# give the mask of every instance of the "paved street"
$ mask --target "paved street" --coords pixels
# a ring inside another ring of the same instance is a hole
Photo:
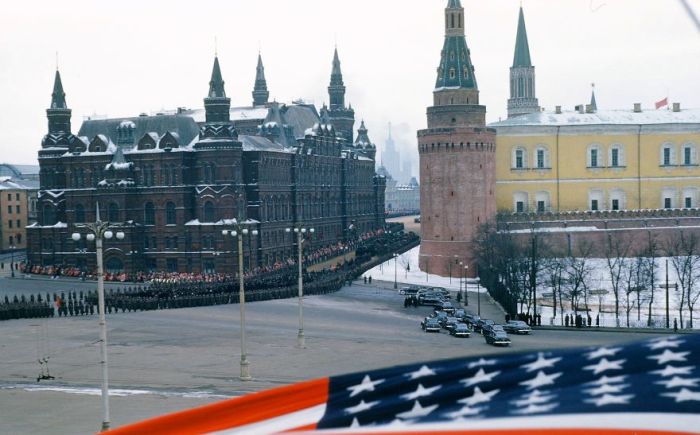
[[[404,309],[403,300],[394,290],[355,284],[335,294],[309,297],[305,301],[305,326],[308,349],[295,348],[298,324],[296,299],[247,304],[247,323],[249,358],[254,381],[242,382],[237,379],[240,354],[238,304],[186,309],[114,314],[108,316],[111,387],[130,390],[112,400],[112,420],[115,426],[171,411],[219,400],[221,396],[232,396],[302,380],[424,360],[538,349],[615,343],[638,339],[643,335],[623,332],[607,333],[584,331],[537,331],[533,336],[513,337],[513,347],[502,349],[490,348],[478,334],[468,339],[454,338],[445,333],[427,334],[421,331],[419,321],[432,309],[425,307]],[[90,433],[100,426],[100,399],[95,394],[100,385],[97,316],[87,317],[18,320],[1,322],[0,342],[0,433]],[[50,370],[55,380],[35,383],[40,371],[37,357],[46,354],[50,355]],[[502,314],[495,305],[485,302],[481,305],[484,316],[502,320]],[[48,388],[53,391],[38,391],[37,387]]]

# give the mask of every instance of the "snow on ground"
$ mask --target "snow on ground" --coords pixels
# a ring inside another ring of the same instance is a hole
[[[420,247],[415,247],[409,251],[374,268],[365,273],[367,277],[371,276],[373,280],[393,282],[395,277],[399,288],[406,285],[440,286],[457,292],[461,288],[458,269],[454,267],[452,279],[428,273],[420,269],[419,258]],[[600,326],[616,326],[614,311],[615,300],[606,259],[594,258],[590,260],[592,272],[588,285],[589,290],[596,290],[588,298],[588,305],[595,325],[595,315],[599,316]],[[666,258],[661,257],[656,259],[656,287],[652,309],[653,326],[665,327],[665,290],[661,288],[666,283]],[[557,320],[552,319],[551,302],[551,288],[546,285],[538,286],[538,311],[542,314],[542,323],[561,325],[560,309],[557,312]],[[646,327],[650,295],[642,293],[639,321],[636,305],[636,296],[631,296],[630,304],[635,304],[630,311],[630,327]],[[670,288],[669,293],[669,307],[671,328],[674,318],[678,320],[680,328],[679,302],[680,292]],[[620,326],[626,326],[626,300],[623,289],[620,289]],[[679,281],[671,261],[669,261],[668,280],[671,285]],[[693,314],[695,329],[700,329],[700,301]],[[472,279],[466,279],[461,285],[466,281],[470,292],[477,292],[477,282]],[[565,306],[565,314],[573,314],[566,297],[563,297]],[[683,317],[687,327],[689,315],[686,303]],[[579,306],[583,307],[583,297],[579,301]],[[481,292],[486,291],[479,286]]]

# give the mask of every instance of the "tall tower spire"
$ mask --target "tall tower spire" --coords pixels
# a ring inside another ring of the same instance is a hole
[[[230,98],[227,98],[225,93],[224,84],[218,59],[218,57],[215,57],[209,88],[208,96],[204,100],[206,115],[206,123],[228,123],[230,120]]]
[[[515,47],[513,64],[510,70],[510,98],[508,101],[508,118],[541,111],[536,97],[535,82],[535,67],[532,65],[523,9],[521,5],[519,16]]]
[[[595,93],[595,84],[593,83],[591,84],[592,90],[590,105],[593,112],[597,112],[597,103]]]
[[[55,75],[50,107],[46,110],[48,121],[48,132],[42,141],[42,149],[39,153],[39,157],[59,154],[61,154],[71,146],[76,139],[71,132],[71,117],[72,111],[67,105],[65,95],[59,70],[57,68]]]
[[[485,127],[486,107],[479,104],[479,92],[470,55],[465,36],[465,19],[464,10],[459,0],[448,0],[445,12],[445,38],[441,56],[436,84],[433,91],[434,105],[427,108],[427,129],[417,131],[420,163],[421,228],[420,268],[446,277],[455,269],[455,259],[469,266],[467,272],[469,276],[475,276],[476,247],[473,242],[479,226],[494,220],[496,215],[495,190],[495,130]]]
[[[330,84],[328,88],[330,104],[328,114],[332,124],[336,130],[337,136],[343,139],[349,145],[353,145],[354,131],[354,110],[350,107],[346,107],[345,102],[345,96],[346,88],[344,84],[337,47],[336,47],[332,64],[332,70]]]
[[[257,67],[256,68],[256,76],[253,93],[253,106],[262,106],[268,103],[269,97],[269,92],[267,86],[264,70],[263,61],[259,52]]]

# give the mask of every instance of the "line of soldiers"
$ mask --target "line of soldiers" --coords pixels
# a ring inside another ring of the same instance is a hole
[[[35,299],[33,294],[28,301],[23,294],[20,299],[15,295],[12,301],[5,295],[4,302],[0,302],[0,321],[5,320],[28,318],[40,318],[53,317],[54,313],[52,305],[40,295]]]

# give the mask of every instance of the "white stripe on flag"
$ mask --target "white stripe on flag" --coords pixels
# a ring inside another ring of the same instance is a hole
[[[212,433],[216,435],[254,435],[273,434],[317,423],[323,416],[326,410],[326,404],[320,405],[259,422]]]
[[[476,420],[456,420],[444,423],[409,423],[397,422],[384,426],[372,426],[352,428],[321,430],[313,433],[323,434],[364,433],[391,433],[399,431],[403,433],[418,432],[432,432],[462,430],[507,429],[589,429],[616,429],[670,431],[693,434],[697,432],[700,427],[700,415],[692,414],[658,413],[613,413],[549,415],[511,418],[500,418]]]

